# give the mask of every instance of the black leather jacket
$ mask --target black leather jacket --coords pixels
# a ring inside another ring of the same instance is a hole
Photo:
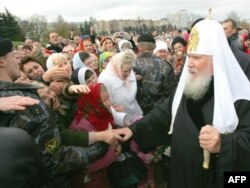
[[[41,101],[39,104],[27,107],[22,111],[12,111],[4,112],[0,111],[1,127],[15,127],[20,128],[29,133],[37,145],[40,151],[45,172],[47,187],[67,187],[67,182],[62,174],[72,170],[86,168],[90,163],[103,156],[107,149],[106,144],[99,142],[88,147],[65,146],[61,145],[59,128],[57,119],[55,114]],[[15,83],[0,81],[0,97],[14,96],[18,95],[21,96],[28,96],[36,99],[40,99],[36,92],[37,87],[33,85]]]

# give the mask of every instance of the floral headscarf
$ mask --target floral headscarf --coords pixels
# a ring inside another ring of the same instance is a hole
[[[78,103],[77,101],[78,107],[76,117],[78,122],[80,121],[81,117],[83,117],[89,121],[95,128],[97,131],[101,131],[105,130],[109,128],[109,124],[114,128],[115,128],[113,116],[103,104],[101,100],[100,91],[102,84],[98,83],[97,84],[90,86],[90,92],[91,93],[82,95],[78,98]]]
[[[99,72],[102,72],[103,68],[104,61],[109,57],[112,57],[113,53],[111,52],[104,52],[100,55],[99,60]]]

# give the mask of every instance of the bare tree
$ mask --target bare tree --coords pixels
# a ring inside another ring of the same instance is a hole
[[[249,29],[250,27],[250,23],[245,20],[242,20],[238,14],[238,13],[231,11],[233,12],[230,12],[227,16],[227,18],[231,18],[235,20],[237,23],[238,27],[242,28],[243,29]]]
[[[228,15],[227,13],[227,18],[232,18],[233,19],[238,23],[240,21],[240,17],[237,12],[232,11],[232,13],[231,11]]]
[[[65,38],[68,38],[69,37],[69,33],[71,29],[71,27],[69,23],[65,21],[63,17],[60,15],[58,15],[57,20],[57,22],[53,23],[51,29],[59,35]]]
[[[248,31],[250,27],[250,23],[245,20],[241,20],[243,21],[240,21],[239,26],[243,29],[247,29]]]
[[[47,41],[48,36],[47,19],[45,16],[41,15],[33,15],[27,20],[21,21],[20,24],[22,29],[24,33],[26,38],[30,38],[33,40],[43,42],[43,41]]]

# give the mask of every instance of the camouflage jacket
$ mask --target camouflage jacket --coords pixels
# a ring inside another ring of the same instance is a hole
[[[65,146],[61,145],[61,140],[57,117],[41,100],[39,104],[27,107],[22,111],[10,111],[4,112],[0,111],[1,127],[18,127],[28,132],[31,136],[36,144],[37,144],[41,154],[41,158],[43,162],[46,187],[68,187],[67,182],[62,174],[75,169],[85,169],[90,163],[104,155],[108,147],[102,143],[96,143],[95,145],[87,147]],[[40,100],[39,96],[36,92],[37,86],[27,84],[23,84],[0,81],[0,97],[17,96],[28,96]]]
[[[160,59],[155,56],[150,52],[145,52],[137,57],[135,66],[134,71],[136,75],[141,75],[142,79],[137,81],[137,100],[145,115],[153,108],[155,103],[160,101],[164,98],[169,96],[171,92],[176,85],[176,81],[174,71],[170,63],[164,61]]]

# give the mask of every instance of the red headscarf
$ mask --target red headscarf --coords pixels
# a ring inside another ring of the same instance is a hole
[[[101,100],[100,93],[100,89],[102,85],[103,84],[98,83],[91,86],[90,87],[90,93],[81,95],[78,99],[78,107],[76,117],[78,122],[82,116],[83,117],[85,118],[94,126],[97,131],[102,131],[108,129],[109,124],[111,124],[113,128],[115,127],[114,122],[113,116],[103,104]]]

